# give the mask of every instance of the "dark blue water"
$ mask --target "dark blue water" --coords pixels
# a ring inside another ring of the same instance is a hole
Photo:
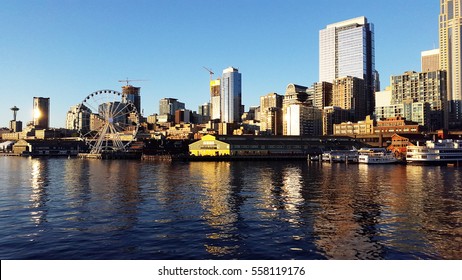
[[[453,167],[388,165],[378,166],[334,164],[310,164],[306,162],[216,162],[166,163],[69,159],[34,159],[0,156],[0,259],[462,259],[462,168]]]

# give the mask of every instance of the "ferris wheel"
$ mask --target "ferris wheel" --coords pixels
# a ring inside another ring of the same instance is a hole
[[[126,151],[131,142],[135,140],[139,126],[139,114],[134,104],[126,96],[119,92],[112,90],[99,90],[88,95],[77,107],[77,114],[74,119],[75,121],[75,126],[79,132],[82,139],[86,141],[90,148],[90,154],[99,154],[103,152],[122,152]]]

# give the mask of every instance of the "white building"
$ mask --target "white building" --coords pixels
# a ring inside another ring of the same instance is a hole
[[[243,115],[242,104],[241,74],[238,71],[238,69],[231,67],[224,69],[221,81],[221,121],[228,123],[239,123],[242,113]]]

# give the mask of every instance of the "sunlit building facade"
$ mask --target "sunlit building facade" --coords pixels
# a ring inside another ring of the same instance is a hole
[[[223,70],[221,82],[221,121],[227,123],[239,123],[243,114],[242,105],[241,75],[236,68],[230,67]]]
[[[356,77],[364,80],[366,104],[365,113],[368,115],[372,114],[374,109],[374,91],[376,87],[375,79],[378,75],[375,69],[374,25],[368,22],[366,17],[359,17],[348,20],[328,25],[327,27],[319,32],[319,81],[332,83],[335,79],[347,76]]]
[[[448,101],[447,115],[449,128],[462,129],[462,92],[461,45],[462,21],[461,13],[462,9],[460,0],[440,0],[439,30],[440,60],[440,70],[447,70],[447,103]]]
[[[49,124],[50,102],[50,98],[38,97],[34,97],[33,100],[33,123],[36,129],[47,129],[49,128]]]

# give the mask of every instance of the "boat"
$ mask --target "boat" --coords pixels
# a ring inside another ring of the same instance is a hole
[[[358,151],[356,150],[335,150],[331,151],[323,152],[322,157],[322,161],[337,162],[357,162],[358,160]]]
[[[359,150],[358,151],[359,155],[358,156],[358,163],[369,164],[382,164],[397,163],[398,159],[394,156],[394,154],[384,148],[363,148]]]
[[[416,146],[408,146],[406,156],[406,163],[411,164],[431,164],[440,165],[457,164],[462,163],[462,140],[443,139],[445,140],[431,141],[432,140],[426,141],[424,145],[422,145],[418,142]]]

